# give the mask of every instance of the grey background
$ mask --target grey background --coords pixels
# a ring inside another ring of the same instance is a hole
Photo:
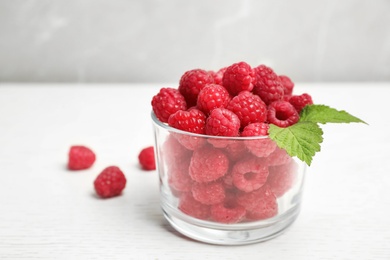
[[[214,1],[154,0],[11,0],[0,0],[0,82],[177,82],[184,71],[195,68],[216,69],[240,61],[246,61],[254,67],[262,63],[271,66],[277,73],[289,75],[294,81],[310,82],[329,81],[390,81],[390,0],[337,0],[323,1],[301,0],[294,1],[218,0]]]

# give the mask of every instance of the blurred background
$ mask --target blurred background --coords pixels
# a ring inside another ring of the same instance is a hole
[[[0,0],[0,82],[63,82],[80,83],[177,82],[186,70],[197,68],[215,70],[239,61],[245,61],[254,66],[266,64],[272,67],[277,73],[289,75],[293,80],[302,82],[359,81],[390,81],[390,0],[334,0],[324,1],[302,0],[291,1],[221,0],[208,1],[156,0]]]

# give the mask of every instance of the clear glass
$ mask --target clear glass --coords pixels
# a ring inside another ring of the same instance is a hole
[[[275,143],[267,137],[219,137],[194,134],[178,130],[160,122],[152,112],[152,118],[154,127],[156,159],[160,182],[160,192],[161,206],[165,217],[174,228],[184,235],[196,240],[212,244],[229,245],[236,245],[260,242],[276,237],[285,231],[295,220],[299,214],[306,166],[302,162],[291,157],[283,150],[277,147]]]

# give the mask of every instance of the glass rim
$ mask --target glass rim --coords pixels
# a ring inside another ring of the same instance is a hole
[[[152,110],[151,115],[154,124],[170,132],[176,132],[174,133],[190,136],[202,138],[216,139],[227,140],[242,140],[240,141],[249,140],[253,140],[270,139],[269,136],[251,136],[247,137],[237,136],[216,136],[200,134],[193,133],[174,128],[165,123],[161,122],[156,116],[154,112]]]

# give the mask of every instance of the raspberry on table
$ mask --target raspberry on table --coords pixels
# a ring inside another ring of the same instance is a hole
[[[205,146],[201,148],[196,150],[195,150],[191,159],[189,170],[189,173],[192,179],[197,182],[209,182],[214,181],[220,178],[225,175],[228,171],[229,167],[229,159],[222,151],[211,146]]]
[[[89,148],[85,146],[79,145],[74,145],[76,146],[71,146],[68,155],[68,169],[73,170],[81,170],[90,168],[96,160],[96,156],[94,152]]]
[[[274,101],[281,100],[284,95],[284,90],[281,79],[279,77],[272,69],[264,65],[260,65],[254,69],[255,77],[255,82],[253,90],[253,93],[260,96],[260,97],[267,105]]]
[[[293,95],[293,96],[289,98],[288,102],[293,105],[293,106],[299,114],[305,106],[313,104],[313,102],[312,98],[309,94],[305,93],[304,94],[298,95]]]
[[[290,160],[290,162],[281,165],[275,166],[269,166],[269,174],[268,178],[267,183],[274,194],[278,198],[284,195],[288,191],[289,191],[294,184],[297,176],[298,165],[294,160]]]
[[[295,108],[289,102],[285,101],[275,101],[268,105],[268,111],[267,118],[269,123],[284,128],[292,125],[298,122],[299,120],[299,115]]]
[[[94,187],[96,192],[100,197],[104,198],[108,198],[120,195],[126,185],[126,180],[125,176],[121,170],[116,166],[110,166],[106,168],[97,176],[97,177],[94,182]]]
[[[248,91],[242,91],[229,102],[227,109],[228,109],[237,115],[239,119],[241,124],[241,129],[251,123],[261,122],[265,122],[267,117],[267,107],[260,97]]]
[[[210,206],[208,205],[203,204],[194,199],[191,192],[187,192],[189,193],[186,193],[181,196],[180,197],[178,209],[182,211],[184,213],[190,216],[194,217],[198,219],[207,220],[210,216]]]
[[[184,97],[180,94],[179,90],[172,88],[161,88],[158,94],[153,97],[151,102],[153,111],[157,118],[162,122],[167,123],[169,116],[173,114],[179,110],[187,110],[187,105]]]
[[[217,108],[212,110],[209,116],[206,120],[206,124],[205,131],[207,135],[220,136],[239,136],[239,131],[241,123],[237,115],[231,111],[227,109],[223,108]]]
[[[253,70],[250,65],[245,62],[238,62],[226,68],[226,70],[223,75],[222,81],[222,85],[226,88],[229,93],[234,96],[240,92],[246,90],[251,92],[253,88],[254,74]]]
[[[250,157],[240,161],[236,162],[233,167],[231,173],[233,177],[233,183],[236,188],[245,192],[250,192],[257,189],[261,187],[266,183],[269,172],[268,170],[268,166],[265,160],[255,157]]]
[[[215,84],[208,84],[200,91],[198,96],[197,103],[197,108],[204,112],[205,114],[209,114],[211,110],[215,109],[216,108],[225,108],[231,100],[230,95],[228,92],[223,86]]]
[[[185,72],[182,76],[180,80],[178,90],[184,97],[187,103],[188,107],[195,106],[197,102],[197,98],[200,91],[207,84],[214,83],[214,79],[212,75],[208,72],[202,69],[194,69]]]
[[[202,203],[202,204],[211,205],[215,204],[220,203],[224,200],[225,196],[225,191],[223,183],[220,181],[213,181],[215,182],[201,183],[195,183],[192,187],[192,194],[195,200],[196,200]]]
[[[266,123],[252,123],[245,127],[241,134],[242,137],[246,137],[257,136],[262,138],[253,139],[249,140],[245,140],[244,142],[248,150],[254,155],[258,157],[266,157],[272,153],[275,149],[277,145],[274,141],[268,138],[268,133],[269,125]]]
[[[233,195],[229,196],[227,196],[223,202],[216,204],[212,205],[211,208],[211,219],[215,221],[216,222],[222,223],[229,224],[237,223],[244,219],[246,212],[245,208],[237,203]]]
[[[138,157],[140,165],[141,165],[142,169],[149,171],[151,170],[155,170],[156,168],[154,152],[154,148],[152,145],[141,150]]]
[[[287,76],[283,75],[279,75],[280,80],[281,80],[284,91],[284,95],[287,96],[291,96],[293,92],[294,86],[294,84],[291,79]]]

